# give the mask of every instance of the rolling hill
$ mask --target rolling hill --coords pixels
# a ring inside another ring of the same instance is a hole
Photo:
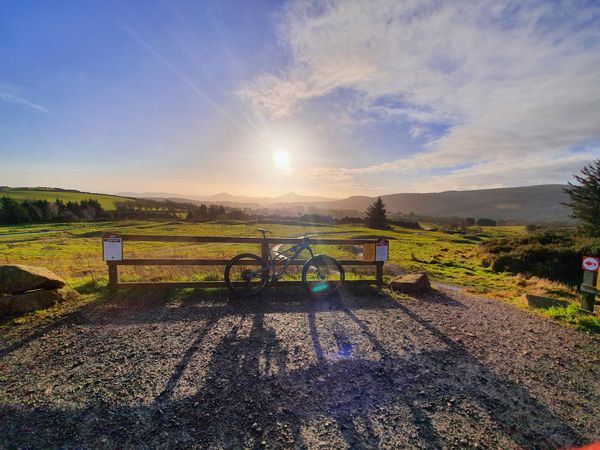
[[[94,199],[98,200],[104,210],[112,210],[116,209],[115,202],[124,202],[131,201],[131,198],[106,194],[91,193],[74,190],[55,188],[38,187],[34,188],[20,187],[13,188],[4,186],[0,186],[0,197],[7,196],[20,200],[47,200],[52,202],[60,198],[63,202],[74,201],[80,201],[86,199]]]
[[[539,185],[533,186],[462,191],[450,191],[435,193],[400,193],[381,196],[389,212],[394,213],[425,215],[440,217],[487,217],[499,220],[505,220],[535,222],[567,222],[571,220],[569,216],[570,212],[569,208],[560,203],[568,201],[567,195],[563,191],[564,185]],[[347,209],[359,211],[364,211],[367,206],[374,201],[377,197],[354,196],[341,200],[315,204],[315,206],[326,207],[332,209]]]
[[[434,193],[400,193],[381,196],[389,212],[407,214],[412,213],[423,216],[444,217],[487,217],[497,220],[523,222],[570,222],[570,209],[561,204],[569,199],[563,191],[564,185],[539,185],[533,186],[462,191],[450,191]],[[261,197],[239,196],[223,193],[210,196],[186,196],[178,194],[154,193],[115,195],[101,194],[54,188],[20,188],[0,187],[0,196],[6,195],[19,199],[45,199],[51,201],[59,198],[65,201],[78,201],[89,198],[96,198],[106,210],[115,209],[115,202],[135,200],[137,198],[183,202],[218,204],[241,208],[273,208],[293,214],[311,211],[326,214],[331,211],[343,212],[344,215],[362,215],[367,206],[374,201],[377,197],[355,196],[337,200],[321,197],[312,197],[289,193],[279,197]]]
[[[497,220],[525,222],[570,222],[570,210],[561,203],[568,201],[563,189],[567,186],[557,184],[462,191],[449,191],[434,193],[400,193],[381,196],[389,212],[407,214],[412,213],[423,216],[444,217],[487,217]],[[369,204],[377,197],[363,196],[354,196],[338,200],[317,200],[313,197],[307,197],[292,193],[279,197],[261,197],[237,196],[225,193],[211,196],[199,197],[172,196],[178,194],[169,194],[169,199],[175,201],[192,201],[197,203],[201,200],[210,203],[221,203],[226,206],[245,208],[269,207],[289,210],[294,213],[311,211],[326,214],[330,211],[344,211],[344,214],[361,215]],[[152,196],[156,201],[160,196]],[[129,193],[130,196],[143,196]]]

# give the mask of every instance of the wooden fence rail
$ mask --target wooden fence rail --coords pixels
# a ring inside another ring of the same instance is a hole
[[[108,267],[109,287],[115,289],[122,287],[173,287],[177,288],[192,287],[226,287],[225,281],[192,281],[178,282],[172,281],[150,282],[123,282],[119,280],[118,266],[182,265],[213,266],[225,266],[231,259],[147,258],[127,258],[123,255],[123,259],[106,261]],[[148,241],[157,242],[227,243],[242,244],[255,244],[260,245],[260,255],[266,262],[270,251],[270,245],[287,244],[297,244],[301,242],[301,238],[282,238],[272,237],[268,238],[250,237],[216,236],[144,235],[105,233],[102,238],[121,238],[123,243],[127,241],[134,242]],[[352,284],[374,284],[381,288],[383,284],[383,261],[367,261],[356,259],[339,260],[343,266],[375,266],[375,279],[348,280],[344,282]],[[310,245],[364,245],[377,243],[378,239],[316,239],[310,238]],[[278,280],[277,284],[288,285],[302,285],[301,280]],[[288,263],[296,266],[303,265],[307,260],[293,260]]]

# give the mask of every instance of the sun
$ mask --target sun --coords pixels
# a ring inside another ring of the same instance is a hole
[[[279,170],[289,170],[291,161],[290,155],[286,150],[278,149],[273,152],[272,158],[274,167]]]

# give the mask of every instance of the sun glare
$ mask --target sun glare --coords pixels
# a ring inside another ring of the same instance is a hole
[[[286,170],[290,168],[291,159],[288,152],[280,149],[278,149],[273,152],[272,160],[273,158],[273,164],[276,169],[282,170]]]

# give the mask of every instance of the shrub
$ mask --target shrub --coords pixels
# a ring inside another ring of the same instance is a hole
[[[492,240],[482,245],[486,255],[484,259],[496,272],[504,271],[515,274],[519,273],[541,277],[575,286],[581,283],[582,278],[581,267],[581,257],[587,254],[593,255],[600,254],[600,239],[589,239],[578,237],[570,230],[554,230],[533,233],[527,236]]]
[[[494,219],[486,218],[479,218],[476,223],[480,226],[495,226],[498,224],[497,223]]]

